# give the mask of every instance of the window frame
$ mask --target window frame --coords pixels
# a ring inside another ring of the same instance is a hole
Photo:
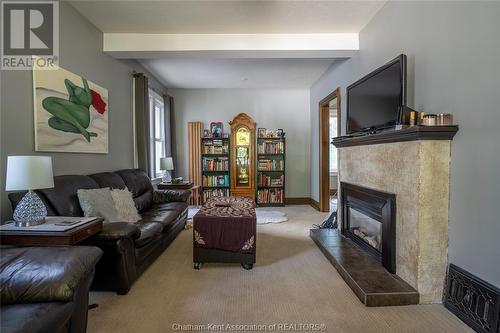
[[[151,168],[151,178],[154,179],[160,178],[164,175],[159,168],[159,159],[162,157],[166,157],[166,140],[165,117],[166,116],[165,109],[164,100],[158,93],[151,89],[149,89],[149,103],[150,125],[149,142],[151,154],[150,158]],[[156,146],[160,142],[162,154],[158,157],[157,155]],[[159,110],[159,123],[157,123],[157,107]],[[158,129],[159,133],[156,133]]]
[[[332,174],[337,174],[338,172],[338,151],[336,147],[332,145],[330,145],[329,164],[329,172],[332,176]],[[330,138],[338,136],[338,133],[336,133],[338,129],[338,120],[336,112],[337,111],[333,112],[330,111],[329,120],[329,136]],[[332,169],[332,162],[333,160],[336,167],[336,168]],[[336,135],[332,135],[332,126]],[[335,151],[335,155],[331,153]],[[334,160],[333,156],[335,156]]]

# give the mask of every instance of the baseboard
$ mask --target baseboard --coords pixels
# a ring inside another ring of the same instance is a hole
[[[310,197],[311,202],[310,205],[317,210],[320,211],[319,204],[319,202],[311,198]]]
[[[313,207],[315,209],[319,211],[319,203],[315,200],[309,197],[286,197],[285,200],[285,205],[309,205]]]
[[[444,303],[445,307],[477,332],[486,333],[500,333],[500,289],[494,286],[466,271],[450,263],[448,274],[444,298]]]
[[[285,197],[285,204],[288,205],[310,205],[311,203],[311,198],[307,197]]]

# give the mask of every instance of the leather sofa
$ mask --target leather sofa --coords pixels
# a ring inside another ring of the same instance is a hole
[[[137,169],[126,169],[113,172],[107,172],[88,175],[64,175],[54,177],[55,188],[36,190],[47,207],[48,215],[71,216],[83,216],[83,212],[79,204],[77,193],[78,189],[110,188],[115,189],[128,188],[133,195],[134,201],[142,220],[136,223],[119,222],[109,223],[104,223],[102,232],[86,240],[83,244],[96,246],[103,250],[103,256],[96,267],[95,278],[91,288],[95,290],[111,290],[123,295],[127,293],[134,282],[145,270],[168,246],[184,228],[187,220],[187,200],[190,195],[190,190],[155,190],[152,185],[150,179],[144,171]],[[22,196],[20,193],[8,195],[14,209]]]
[[[89,288],[93,279],[95,266],[103,252],[95,247],[78,246],[76,247],[1,247],[2,254],[0,261],[0,319],[0,329],[1,333],[28,332],[32,333],[59,332],[84,333],[87,327],[88,302]]]

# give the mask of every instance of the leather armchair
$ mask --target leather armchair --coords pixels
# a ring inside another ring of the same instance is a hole
[[[102,251],[94,247],[2,247],[2,253],[0,261],[0,282],[1,288],[0,329],[1,333],[28,332],[62,332],[81,333],[86,332],[88,307],[88,291],[94,275],[94,267],[102,255]]]

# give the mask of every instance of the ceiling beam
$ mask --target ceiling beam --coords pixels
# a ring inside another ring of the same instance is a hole
[[[171,57],[205,57],[228,58],[317,58],[350,57],[359,49],[359,38],[357,33],[326,33],[304,34],[149,34],[127,33],[104,33],[103,44],[103,50],[117,58],[144,58]]]

